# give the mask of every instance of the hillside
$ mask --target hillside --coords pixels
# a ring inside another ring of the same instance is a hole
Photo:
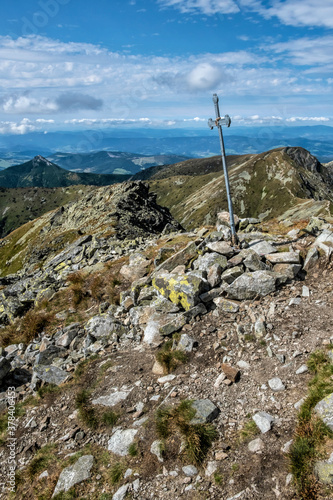
[[[114,151],[102,151],[82,154],[78,153],[72,154],[59,152],[55,153],[48,157],[48,160],[56,164],[65,169],[77,172],[88,172],[92,173],[121,175],[132,174],[146,169],[153,166],[171,164],[186,160],[186,156],[172,155],[152,155],[148,156],[137,154]]]
[[[332,270],[333,218],[312,218],[287,229],[283,223],[249,224],[238,232],[240,245],[231,246],[227,213],[219,213],[215,224],[185,233],[168,211],[157,204],[146,183],[138,181],[98,188],[88,187],[81,198],[20,227],[0,242],[0,453],[4,478],[10,477],[13,441],[15,445],[16,472],[14,497],[19,499],[84,498],[95,500],[148,500],[153,498],[195,500],[237,500],[296,499],[329,500],[333,493],[331,481],[333,440],[332,336],[329,329],[332,321]],[[14,498],[6,483],[1,485],[1,498]],[[306,168],[320,168],[306,160]],[[11,425],[13,412],[16,426]]]
[[[333,199],[333,185],[332,168],[321,164],[307,151],[301,148],[280,148],[257,155],[228,156],[230,183],[235,212],[242,217],[257,217],[261,218],[292,217],[301,220],[313,215],[331,213],[331,203]],[[220,158],[214,157],[203,160],[199,159],[190,160],[175,165],[150,169],[142,174],[136,174],[135,178],[143,176],[148,180],[152,190],[157,193],[159,203],[168,207],[175,218],[181,222],[183,226],[189,229],[214,220],[217,212],[227,208],[227,203],[223,171]]]
[[[129,177],[125,175],[105,175],[85,173],[70,172],[52,163],[41,156],[37,156],[31,160],[20,165],[10,167],[0,172],[0,186],[6,188],[33,187],[41,187],[45,188],[64,187],[74,185],[109,185],[126,180]]]

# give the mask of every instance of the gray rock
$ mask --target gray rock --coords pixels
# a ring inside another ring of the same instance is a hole
[[[209,399],[201,399],[195,400],[192,404],[192,408],[196,410],[196,414],[194,418],[189,422],[192,424],[201,424],[213,421],[218,416],[220,412],[219,408],[214,405]]]
[[[265,296],[275,291],[276,289],[277,276],[273,273],[268,271],[257,271],[249,273],[245,273],[234,281],[227,289],[228,298],[242,300],[253,299],[258,296],[261,297]]]
[[[32,384],[35,379],[39,379],[50,384],[60,385],[68,380],[70,377],[69,373],[66,372],[59,368],[55,366],[49,365],[38,365],[34,367],[33,373]]]
[[[265,323],[262,319],[258,319],[255,323],[254,328],[254,332],[257,339],[259,339],[263,338],[266,334],[266,328]]]
[[[179,341],[177,348],[180,350],[187,352],[192,352],[194,346],[196,342],[194,339],[187,334],[182,334]]]
[[[262,433],[264,433],[268,432],[271,428],[273,421],[274,423],[274,418],[269,414],[263,411],[256,413],[253,417],[253,419],[255,423]]]
[[[301,365],[296,371],[296,373],[297,375],[302,374],[308,372],[308,368],[307,365],[303,364],[305,365]]]
[[[333,430],[333,393],[322,399],[315,407],[314,410],[317,414],[330,429]]]
[[[182,468],[183,471],[186,476],[191,477],[196,476],[198,473],[198,469],[194,466],[192,465],[189,465],[187,466],[182,467]]]
[[[185,248],[176,253],[166,260],[156,268],[155,272],[162,270],[170,271],[170,272],[174,269],[179,265],[183,265],[187,266],[191,260],[197,257],[197,252],[198,252],[196,244],[194,242],[190,242]]]
[[[222,311],[226,313],[230,313],[234,314],[238,312],[239,310],[239,304],[230,300],[226,299],[222,297],[218,297],[213,300],[214,303],[218,309],[218,310]]]
[[[221,279],[222,281],[227,283],[230,284],[237,278],[243,274],[244,270],[242,266],[235,266],[223,272],[222,276],[221,274]]]
[[[11,365],[10,361],[5,358],[6,357],[1,356],[0,359],[0,382],[1,382],[11,369]]]
[[[263,450],[264,446],[264,444],[261,438],[256,438],[248,443],[248,448],[252,453],[256,453]]]
[[[199,296],[207,290],[208,283],[203,278],[190,273],[183,275],[168,274],[164,273],[160,273],[153,278],[152,284],[160,294],[175,304],[182,306],[183,309],[187,311],[196,305],[200,302]],[[224,258],[223,256],[219,256],[219,258]]]
[[[227,268],[227,258],[219,253],[214,252],[212,253],[207,253],[203,255],[201,255],[194,261],[193,265],[194,269],[208,272],[211,267],[215,264],[218,264],[221,268],[222,271]]]
[[[155,440],[152,444],[150,448],[150,452],[155,455],[159,461],[159,462],[163,462],[164,460],[162,455],[163,443],[163,442],[159,440]]]
[[[111,317],[106,314],[102,315],[98,315],[93,317],[89,320],[85,326],[85,331],[96,339],[104,338],[108,338],[112,337],[112,334],[115,333],[119,334],[123,333],[123,327],[116,321]]]
[[[290,280],[294,279],[302,268],[301,264],[275,264],[273,269],[275,273],[278,273],[287,276]]]
[[[217,286],[221,283],[221,279],[222,269],[220,265],[218,264],[213,264],[210,268],[207,275],[207,280],[211,287],[213,288]]]
[[[173,381],[176,377],[177,376],[173,374],[169,374],[162,377],[158,378],[158,383],[162,384],[167,383]]]
[[[63,357],[63,356],[67,354],[67,350],[63,347],[61,347],[53,345],[49,345],[44,351],[40,352],[39,353],[36,357],[35,364],[38,365],[50,365],[55,358]]]
[[[253,250],[249,249],[249,250],[246,257],[243,262],[243,263],[248,271],[269,270],[269,266],[268,266],[263,262],[261,260],[258,254],[258,253]]]
[[[113,497],[112,495],[112,500],[123,500],[125,497],[128,491],[130,484],[128,483],[123,485],[114,493]]]
[[[80,483],[85,480],[91,477],[90,471],[93,465],[94,459],[93,455],[86,455],[79,458],[75,464],[68,467],[63,470],[60,475],[57,484],[53,493],[52,498],[58,494],[63,491],[66,492],[76,484]]]
[[[284,385],[279,377],[274,377],[268,381],[269,386],[274,392],[278,392],[286,390]]]
[[[56,343],[57,346],[68,347],[76,336],[78,335],[79,327],[80,329],[80,325],[79,323],[75,323],[63,329],[63,333],[57,338]]]
[[[268,261],[272,264],[299,264],[300,262],[300,256],[298,252],[277,252],[279,253],[269,254],[265,255],[267,261]]]
[[[197,317],[199,315],[203,315],[207,314],[207,310],[206,306],[202,303],[200,303],[195,306],[187,311],[186,310],[183,314],[183,317],[186,318],[186,321],[189,322],[193,319]]]
[[[277,251],[277,248],[267,241],[263,240],[255,240],[249,243],[249,247],[257,253],[258,255],[263,256],[267,254],[271,254]]]
[[[213,475],[211,474],[214,474],[218,468],[218,462],[216,461],[208,461],[207,464],[205,471],[205,476],[209,477]]]
[[[226,242],[222,241],[219,241],[215,242],[210,242],[207,244],[207,248],[213,252],[218,253],[227,257],[232,257],[234,254],[234,249]]]
[[[128,396],[130,393],[132,389],[128,389],[130,390],[117,391],[105,396],[100,396],[100,397],[93,400],[91,402],[95,405],[100,405],[112,407],[119,403],[120,401],[124,401]]]
[[[128,450],[129,446],[133,443],[135,436],[139,430],[133,429],[129,429],[125,430],[117,429],[111,437],[108,442],[108,450],[120,456],[125,456],[128,454]]]
[[[315,265],[319,258],[319,253],[316,247],[311,247],[313,248],[310,248],[306,256],[303,267],[305,271],[307,271],[313,267]]]

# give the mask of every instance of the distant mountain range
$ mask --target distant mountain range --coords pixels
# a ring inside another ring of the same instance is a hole
[[[220,153],[218,137],[216,130],[211,132],[203,122],[202,127],[194,129],[159,129],[97,130],[88,130],[77,132],[65,132],[33,133],[17,136],[0,135],[0,168],[6,167],[26,161],[37,155],[42,155],[57,163],[64,168],[69,168],[66,157],[61,155],[72,155],[81,154],[79,158],[71,158],[75,163],[75,170],[79,169],[82,159],[87,160],[86,167],[82,161],[82,171],[87,168],[89,172],[102,173],[111,173],[111,171],[89,170],[98,166],[89,160],[90,153],[123,151],[127,153],[112,153],[121,155],[131,153],[137,158],[154,156],[156,163],[147,162],[144,166],[163,163],[170,164],[182,160],[157,158],[161,155],[195,158],[213,156]],[[266,126],[238,127],[233,125],[228,129],[224,129],[225,143],[227,154],[236,154],[257,153],[278,147],[302,147],[308,150],[322,162],[327,162],[333,160],[333,127],[320,125],[312,126]],[[114,168],[122,168],[129,170],[130,162],[121,164],[120,160],[115,159]],[[132,159],[123,155],[122,160]]]
[[[0,187],[9,188],[39,187],[46,188],[62,187],[76,185],[90,185],[103,186],[121,182],[128,179],[129,175],[113,174],[105,175],[101,174],[87,173],[71,172],[62,168],[39,155],[35,157],[31,160],[20,165],[13,166],[5,169],[0,172]]]

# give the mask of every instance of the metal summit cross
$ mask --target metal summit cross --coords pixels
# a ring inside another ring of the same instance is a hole
[[[228,207],[230,219],[230,224],[232,236],[232,243],[236,246],[238,243],[238,238],[236,232],[234,218],[232,202],[230,193],[230,189],[228,172],[226,163],[224,142],[223,138],[222,129],[222,125],[227,125],[225,126],[230,127],[231,121],[229,115],[225,115],[224,118],[220,118],[219,103],[219,99],[217,94],[213,94],[213,102],[215,107],[216,119],[214,122],[211,118],[208,121],[208,125],[212,131],[215,125],[218,129],[220,141],[222,161],[223,169],[225,178],[226,190],[228,202]]]

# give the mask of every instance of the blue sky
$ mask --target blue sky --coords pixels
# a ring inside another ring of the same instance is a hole
[[[95,128],[148,127],[206,127],[207,118],[213,116],[212,93],[218,92],[221,103],[221,114],[229,113],[235,125],[333,125],[333,4],[332,0],[174,0],[93,0],[16,0],[3,6],[0,18],[0,134],[24,134],[32,131],[75,130]]]

